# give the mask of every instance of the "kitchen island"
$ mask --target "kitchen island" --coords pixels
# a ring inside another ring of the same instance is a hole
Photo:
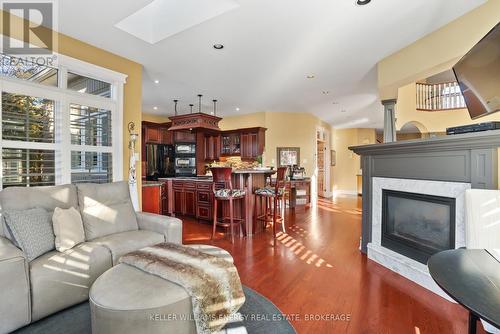
[[[166,207],[166,212],[172,216],[187,216],[194,217],[200,220],[212,221],[213,203],[212,178],[204,176],[202,177],[183,177],[159,179],[164,185],[165,189]],[[256,205],[254,191],[258,188],[265,187],[268,178],[277,172],[272,170],[245,169],[247,170],[234,170],[232,176],[233,188],[246,189],[246,195],[244,201],[235,201],[235,218],[243,219],[245,224],[243,233],[248,236],[261,232],[263,228],[255,223],[255,217],[263,213],[264,208],[260,205]],[[219,202],[220,207],[219,214],[219,218],[229,215],[229,209],[227,203]],[[223,185],[219,184],[215,186],[220,189]]]

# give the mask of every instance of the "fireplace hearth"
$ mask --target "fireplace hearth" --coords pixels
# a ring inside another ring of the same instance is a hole
[[[426,264],[430,256],[441,251],[455,248],[455,198],[382,189],[382,233],[381,245],[421,263]]]

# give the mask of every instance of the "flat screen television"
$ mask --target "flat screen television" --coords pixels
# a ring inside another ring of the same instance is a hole
[[[500,111],[500,22],[453,67],[454,72],[461,89],[463,95],[471,118],[475,119],[495,112]]]

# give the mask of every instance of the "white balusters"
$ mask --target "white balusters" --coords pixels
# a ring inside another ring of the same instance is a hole
[[[416,105],[418,110],[448,110],[453,109],[466,108],[465,102],[460,90],[460,88],[457,82],[450,82],[446,83],[432,84],[416,83]]]

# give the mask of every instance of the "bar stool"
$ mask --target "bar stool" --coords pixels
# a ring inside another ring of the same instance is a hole
[[[232,174],[232,168],[228,167],[212,167],[211,170],[213,178],[212,190],[214,195],[213,218],[213,225],[212,240],[214,239],[217,225],[222,226],[226,228],[229,227],[231,232],[231,242],[234,243],[234,225],[238,225],[240,228],[245,219],[234,218],[234,201],[244,199],[246,194],[245,190],[241,189],[233,189],[231,176]],[[217,213],[218,201],[229,201],[229,217],[222,217],[220,222],[218,222]],[[224,185],[222,189],[220,189],[220,184]]]
[[[285,233],[285,221],[284,217],[285,203],[285,186],[286,188],[285,178],[288,167],[279,167],[277,170],[277,175],[275,184],[261,188],[255,190],[255,195],[261,199],[265,199],[265,209],[264,214],[256,217],[257,221],[263,221],[266,229],[270,217],[272,218],[273,226],[273,237],[276,238],[276,226],[279,221],[282,226],[283,233]],[[271,205],[272,207],[272,213],[270,216],[269,211]]]

